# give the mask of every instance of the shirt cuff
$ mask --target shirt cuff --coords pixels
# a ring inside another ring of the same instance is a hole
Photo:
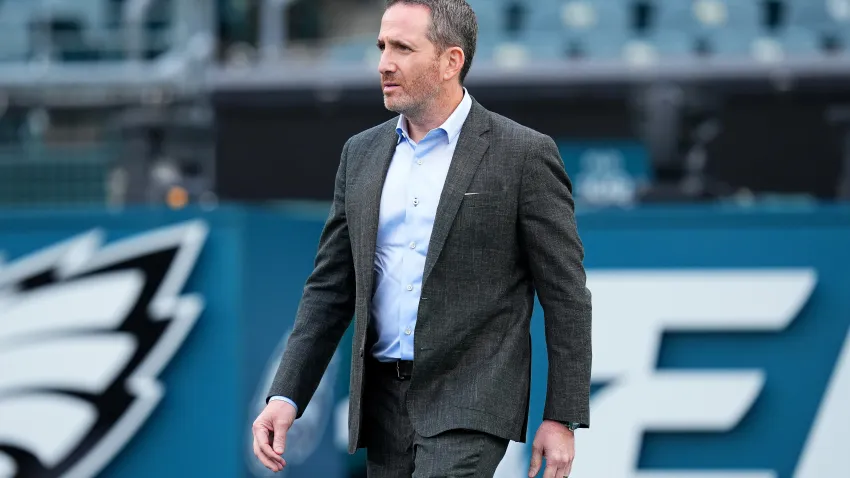
[[[286,397],[278,396],[272,396],[269,401],[275,400],[279,400],[284,401],[292,405],[296,409],[296,413],[298,411],[298,407],[296,403],[290,399]]]

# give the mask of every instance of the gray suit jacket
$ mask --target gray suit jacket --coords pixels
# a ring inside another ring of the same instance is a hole
[[[591,295],[586,287],[582,245],[577,232],[570,181],[553,139],[485,109],[476,100],[462,129],[437,210],[425,266],[414,341],[414,369],[406,404],[416,432],[427,437],[455,428],[474,429],[519,442],[525,442],[529,405],[531,354],[530,321],[535,290],[543,308],[549,364],[546,402],[543,418],[589,426],[589,399],[591,360]],[[361,404],[370,309],[374,280],[374,260],[382,185],[396,145],[397,118],[351,137],[343,147],[331,210],[319,242],[314,269],[306,282],[292,334],[268,396],[288,396],[299,404],[299,416],[303,413],[347,327],[355,315],[350,386],[349,453],[361,447]]]

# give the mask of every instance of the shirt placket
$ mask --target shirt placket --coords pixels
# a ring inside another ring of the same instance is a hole
[[[417,289],[420,285],[418,278],[418,248],[422,246],[418,231],[415,225],[422,223],[420,218],[424,206],[423,201],[429,200],[422,189],[423,185],[420,168],[424,165],[423,156],[428,152],[428,145],[423,144],[428,140],[424,140],[412,148],[413,153],[412,157],[411,172],[408,181],[408,191],[405,224],[407,243],[404,253],[404,263],[411,266],[405,268],[405,277],[399,327],[401,350],[402,356],[409,357],[413,354],[413,337],[419,293]]]

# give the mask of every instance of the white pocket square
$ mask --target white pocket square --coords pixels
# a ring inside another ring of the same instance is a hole
[[[464,193],[464,196],[469,196],[481,194],[477,192],[471,192],[469,193]]]

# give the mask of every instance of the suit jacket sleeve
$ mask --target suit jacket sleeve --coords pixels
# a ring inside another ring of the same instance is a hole
[[[575,422],[584,428],[589,427],[589,405],[591,362],[591,296],[586,284],[586,274],[583,266],[584,250],[577,231],[571,183],[554,141],[550,137],[541,135],[534,138],[526,149],[519,205],[519,219],[520,235],[538,297],[544,312],[545,330],[548,358],[548,375],[547,392],[543,419],[563,422]]]
[[[345,193],[347,156],[351,139],[344,146],[335,181],[334,197],[328,217],[321,233],[313,270],[306,282],[298,309],[293,329],[266,400],[273,396],[281,396],[289,398],[297,404],[297,418],[302,415],[317,388],[338,345],[354,314],[355,294],[355,276],[351,246],[345,211]]]

